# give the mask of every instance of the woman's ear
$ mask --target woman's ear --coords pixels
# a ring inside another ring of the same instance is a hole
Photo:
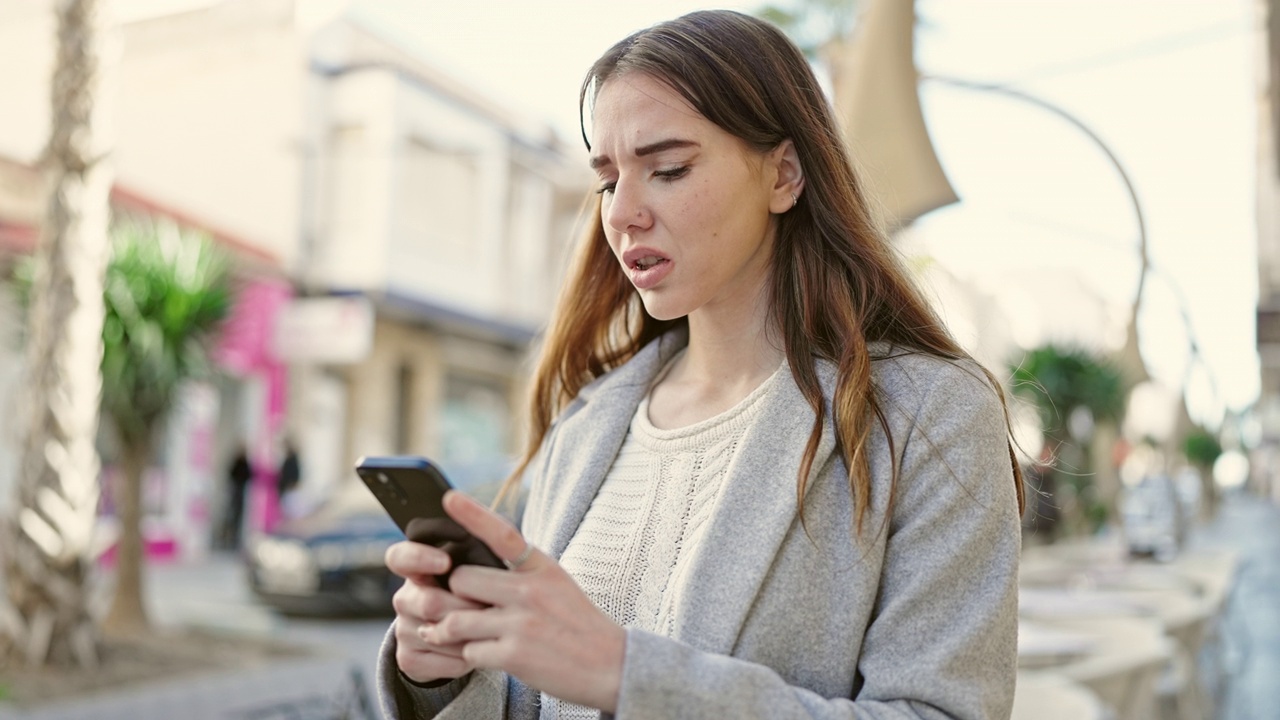
[[[777,214],[784,213],[792,209],[798,202],[805,185],[804,175],[793,140],[788,139],[783,141],[769,153],[769,158],[777,172],[770,203],[770,212]]]

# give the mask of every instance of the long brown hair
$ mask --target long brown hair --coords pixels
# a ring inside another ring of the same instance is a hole
[[[888,436],[889,426],[873,383],[868,342],[885,341],[904,351],[926,353],[950,360],[971,359],[952,337],[915,286],[871,214],[827,102],[804,56],[780,30],[765,22],[733,11],[700,11],[639,31],[613,46],[591,68],[581,88],[580,111],[607,80],[625,73],[639,72],[669,84],[710,121],[761,153],[792,139],[807,182],[795,208],[778,217],[771,272],[772,309],[794,380],[816,415],[797,480],[797,500],[801,501],[822,434],[825,412],[815,359],[833,362],[839,370],[832,406],[838,448],[848,469],[860,530],[870,497],[869,440],[874,416]],[[587,383],[627,361],[651,340],[688,320],[658,321],[648,315],[605,240],[598,196],[557,304],[531,388],[530,433],[524,456],[503,492],[514,486],[543,442],[553,419]],[[1025,503],[1020,469],[1010,446],[1019,510]],[[1005,403],[1000,383],[985,369],[981,370]],[[894,480],[899,471],[890,436]]]

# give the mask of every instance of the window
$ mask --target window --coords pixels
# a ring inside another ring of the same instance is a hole
[[[484,498],[490,498],[511,467],[508,449],[511,411],[507,390],[501,382],[452,372],[446,378],[445,399],[441,425],[441,460],[451,480],[457,485]]]
[[[469,152],[444,150],[412,138],[406,144],[403,160],[398,207],[402,231],[406,239],[415,245],[435,250],[450,248],[466,251],[474,246],[477,234],[478,169],[475,156]]]

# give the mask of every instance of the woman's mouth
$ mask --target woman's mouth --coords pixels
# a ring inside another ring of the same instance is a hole
[[[663,280],[671,271],[674,267],[674,263],[668,258],[658,253],[641,249],[636,249],[628,252],[624,258],[630,279],[635,287],[640,290],[645,290],[653,287]]]

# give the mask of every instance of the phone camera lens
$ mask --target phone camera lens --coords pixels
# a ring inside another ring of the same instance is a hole
[[[390,481],[389,477],[384,473],[379,472],[376,476],[378,481],[384,485],[389,485]]]

